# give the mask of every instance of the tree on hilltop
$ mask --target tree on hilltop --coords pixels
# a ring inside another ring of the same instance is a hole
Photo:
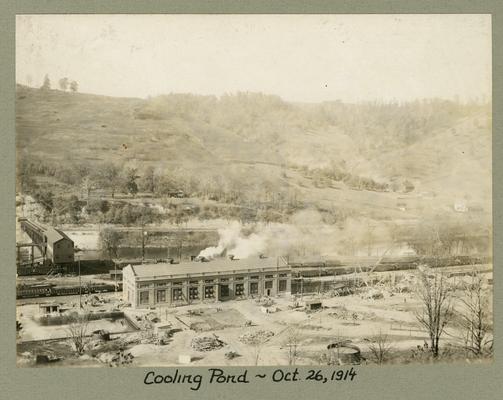
[[[66,91],[68,88],[69,83],[69,79],[66,77],[59,79],[59,86],[62,91]]]
[[[44,78],[44,81],[41,87],[42,90],[49,90],[51,89],[51,85],[50,80],[48,74],[46,74]]]
[[[70,90],[73,92],[77,92],[78,90],[78,84],[75,80],[70,83]]]

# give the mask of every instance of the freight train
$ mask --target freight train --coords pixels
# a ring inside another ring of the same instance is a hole
[[[79,295],[79,286],[64,286],[47,283],[41,284],[21,284],[16,286],[16,298],[23,298],[46,297],[54,296],[75,295]],[[94,283],[82,285],[81,293],[84,294],[96,293],[113,292],[117,289],[114,283]],[[117,290],[122,292],[122,282],[118,282]]]
[[[491,263],[491,257],[480,255],[474,255],[472,256],[429,257],[423,256],[407,256],[385,257],[379,261],[379,257],[368,257],[364,259],[360,257],[351,258],[347,256],[344,260],[316,261],[311,261],[307,262],[303,261],[289,263],[294,275],[306,277],[311,277],[348,274],[358,271],[371,271],[380,272],[416,269],[420,265],[426,265],[436,268],[463,265]]]

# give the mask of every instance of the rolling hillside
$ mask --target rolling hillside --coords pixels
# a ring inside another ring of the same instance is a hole
[[[260,187],[265,181],[279,189],[294,188],[303,199],[333,207],[342,204],[353,207],[387,208],[396,211],[396,199],[400,192],[374,192],[353,190],[341,181],[321,188],[314,184],[310,170],[328,170],[370,179],[390,185],[394,182],[408,180],[415,186],[410,196],[431,192],[442,207],[452,205],[455,200],[461,198],[488,211],[491,205],[491,122],[489,106],[463,105],[437,100],[404,104],[343,104],[338,102],[318,104],[294,104],[285,102],[278,97],[251,93],[241,93],[219,97],[173,94],[149,99],[117,98],[52,90],[44,91],[17,85],[16,120],[17,150],[21,157],[35,156],[56,162],[78,162],[94,164],[105,161],[134,162],[142,168],[149,165],[159,168],[182,168],[190,174],[231,176],[243,182],[246,188]]]

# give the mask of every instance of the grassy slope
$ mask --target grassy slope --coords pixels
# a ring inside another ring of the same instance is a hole
[[[167,168],[180,167],[195,173],[232,174],[241,178],[250,186],[259,186],[266,179],[279,186],[295,188],[305,200],[328,207],[362,208],[362,212],[379,212],[383,215],[397,217],[401,214],[396,207],[397,194],[349,190],[342,184],[340,190],[314,188],[312,181],[285,166],[292,163],[321,166],[331,163],[345,166],[351,172],[387,180],[396,174],[413,179],[418,191],[435,191],[438,195],[434,206],[445,207],[458,198],[466,198],[489,209],[490,201],[491,138],[489,117],[482,113],[457,119],[450,127],[440,127],[409,146],[398,148],[379,147],[374,153],[362,153],[360,142],[336,126],[318,126],[315,115],[302,108],[285,103],[268,107],[266,102],[258,116],[256,105],[226,112],[225,104],[213,115],[211,98],[205,110],[194,110],[200,103],[188,103],[182,111],[166,112],[167,105],[161,101],[110,97],[55,91],[44,93],[39,90],[18,86],[16,107],[17,150],[23,154],[35,154],[55,160],[78,160],[92,163],[107,160],[122,161],[135,160],[141,165],[149,164]],[[268,113],[269,108],[278,107],[275,114]],[[255,113],[249,121],[247,112]]]

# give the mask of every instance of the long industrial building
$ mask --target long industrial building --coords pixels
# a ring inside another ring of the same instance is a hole
[[[259,257],[242,260],[231,260],[222,258],[207,262],[188,262],[177,264],[161,263],[157,264],[129,265],[123,269],[123,299],[131,304],[133,308],[145,308],[157,306],[175,306],[195,303],[212,302],[244,298],[281,295],[291,292],[291,271],[288,265],[280,265],[279,260]]]

